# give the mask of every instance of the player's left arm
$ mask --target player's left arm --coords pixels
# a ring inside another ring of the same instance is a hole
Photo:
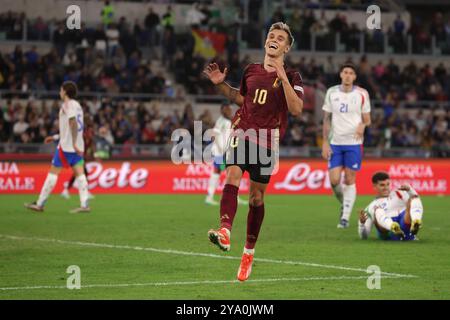
[[[398,189],[399,190],[407,192],[408,195],[410,199],[414,198],[418,198],[419,196],[419,195],[415,189],[410,185],[408,184],[403,184],[405,185],[401,185]]]
[[[297,116],[301,114],[303,109],[303,101],[297,94],[292,86],[289,82],[288,80],[282,80],[282,84],[285,95],[288,108],[289,111],[292,115]]]
[[[288,78],[284,68],[278,61],[274,59],[269,59],[269,66],[275,67],[278,77],[281,81],[287,104],[288,110],[292,115],[297,116],[301,114],[303,109],[303,101],[295,91]],[[300,89],[303,90],[303,88]]]
[[[368,212],[368,208],[359,211],[358,230],[358,232],[360,239],[367,239],[371,231],[372,225],[373,225],[373,221],[370,217]]]
[[[362,93],[361,91],[362,101],[362,113],[361,122],[358,126],[355,134],[357,138],[362,140],[364,135],[365,128],[371,125],[371,119],[370,112],[371,108],[370,103],[370,98],[368,92],[364,89]]]
[[[69,126],[72,139],[73,147],[76,153],[77,152],[79,155],[81,152],[81,151],[77,149],[76,144],[78,133],[78,125],[76,119],[76,117],[72,117],[68,119],[69,125]]]
[[[358,126],[356,132],[356,138],[361,139],[362,141],[364,134],[365,128],[371,125],[371,120],[370,113],[363,113],[362,116],[362,121]]]
[[[64,110],[67,116],[68,120],[69,127],[72,139],[72,144],[74,149],[76,153],[81,154],[81,151],[77,149],[76,145],[78,134],[78,124],[76,118],[77,114],[76,113],[76,109],[74,104],[73,101],[69,101],[65,110]]]

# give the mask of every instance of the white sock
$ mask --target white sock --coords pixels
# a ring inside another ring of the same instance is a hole
[[[371,231],[372,226],[372,222],[369,218],[364,222],[366,223],[361,223],[358,219],[358,233],[361,239],[367,239]]]
[[[355,184],[349,185],[344,184],[342,190],[343,188],[343,212],[342,219],[349,221],[351,213],[352,213],[353,206],[356,199],[356,186]]]
[[[255,249],[249,249],[245,247],[244,246],[244,251],[243,251],[244,253],[254,255]]]
[[[338,200],[342,205],[343,201],[343,196],[342,185],[340,183],[335,186],[332,185],[332,188],[335,195]]]
[[[82,208],[88,207],[88,183],[85,174],[82,174],[76,178],[76,181],[78,181],[78,187],[80,199],[80,203]]]
[[[413,198],[411,201],[410,208],[410,212],[411,222],[415,220],[421,220],[423,215],[423,206],[421,201],[420,198]]]
[[[212,199],[217,188],[219,183],[220,174],[213,172],[210,177],[209,179],[208,186],[208,198],[211,199]]]
[[[59,175],[49,172],[42,188],[37,202],[37,205],[42,207],[45,203],[56,184]]]
[[[375,211],[375,217],[378,224],[378,225],[387,230],[390,231],[393,223],[393,220],[385,214],[384,210],[383,209],[379,209]]]

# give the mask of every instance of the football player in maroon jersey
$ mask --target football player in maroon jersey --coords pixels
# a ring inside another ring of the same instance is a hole
[[[245,68],[239,89],[234,88],[225,82],[227,68],[222,72],[216,63],[209,64],[203,72],[216,87],[219,92],[240,107],[233,118],[232,125],[233,132],[231,136],[228,150],[225,156],[227,175],[220,206],[220,228],[216,230],[210,230],[208,234],[210,241],[224,251],[230,251],[230,237],[233,221],[237,208],[237,199],[240,182],[244,172],[248,170],[250,177],[249,211],[247,221],[247,236],[243,254],[237,277],[241,281],[246,281],[251,272],[255,246],[264,216],[264,194],[278,157],[279,140],[285,132],[287,125],[288,112],[295,116],[301,115],[303,107],[303,90],[301,76],[297,71],[285,68],[284,58],[293,45],[294,39],[288,25],[279,21],[271,26],[264,45],[265,55],[263,63],[252,63]]]

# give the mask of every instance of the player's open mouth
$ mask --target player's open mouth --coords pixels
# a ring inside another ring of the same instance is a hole
[[[278,49],[278,46],[272,43],[273,44],[269,44],[269,48],[276,49],[274,50]]]

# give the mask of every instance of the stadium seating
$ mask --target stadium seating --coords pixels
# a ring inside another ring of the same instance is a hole
[[[350,59],[359,66],[359,83],[369,91],[374,109],[374,123],[366,133],[365,146],[376,148],[417,147],[433,150],[435,155],[448,156],[449,138],[447,131],[449,118],[450,77],[447,52],[450,41],[450,27],[439,12],[428,20],[408,20],[408,15],[394,17],[392,27],[377,36],[388,38],[377,44],[376,33],[361,34],[362,26],[356,22],[350,24],[334,5],[318,6],[308,4],[298,8],[287,0],[284,10],[272,6],[273,15],[260,15],[250,10],[248,16],[242,16],[243,9],[238,2],[227,1],[236,16],[219,15],[217,2],[212,1],[198,9],[186,2],[175,3],[170,9],[165,5],[134,2],[126,8],[116,1],[117,13],[114,22],[105,26],[98,16],[89,16],[79,33],[65,28],[63,22],[48,16],[6,10],[0,13],[0,85],[2,110],[0,116],[0,143],[41,143],[46,135],[55,132],[55,116],[58,109],[57,92],[62,81],[74,80],[84,94],[80,99],[96,130],[102,127],[109,128],[115,144],[164,144],[170,141],[170,132],[177,127],[191,128],[194,120],[203,120],[205,129],[211,126],[219,113],[217,106],[223,100],[216,96],[215,89],[201,74],[204,65],[211,60],[229,68],[228,81],[237,88],[245,64],[261,59],[261,38],[252,33],[252,26],[259,26],[262,36],[269,24],[280,19],[287,21],[297,36],[296,49],[288,57],[287,64],[300,71],[304,79],[306,95],[304,116],[290,119],[290,127],[282,143],[287,146],[317,147],[321,145],[321,106],[326,88],[338,82],[337,71],[340,63]],[[224,45],[224,52],[213,57],[205,57],[196,48],[196,39],[192,31],[197,29],[210,32],[231,31]],[[341,9],[357,11],[361,3],[354,5],[343,4]],[[388,53],[405,53],[409,50],[416,54],[407,59],[400,55],[394,56]],[[197,9],[204,17],[197,21],[188,19]],[[184,14],[183,19],[169,19],[168,11],[177,17]],[[331,47],[320,47],[325,42],[334,43]],[[423,33],[427,28],[431,31],[423,40]],[[103,3],[91,4],[100,10]],[[130,15],[122,16],[123,10],[129,10]],[[118,33],[117,45],[112,37]],[[308,34],[318,37],[312,42]],[[254,1],[249,1],[249,8],[255,5]],[[13,41],[25,39],[20,45]],[[267,22],[261,16],[271,16]],[[136,20],[126,19],[137,16]]]

